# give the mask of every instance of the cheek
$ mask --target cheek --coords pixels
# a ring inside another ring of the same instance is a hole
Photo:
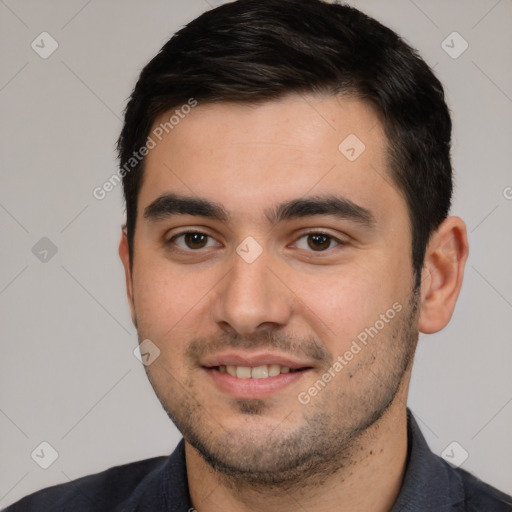
[[[299,317],[307,318],[310,326],[314,331],[321,335],[329,350],[334,354],[342,353],[357,336],[367,328],[371,326],[397,302],[403,305],[410,291],[409,280],[404,278],[404,272],[400,281],[399,265],[389,262],[388,266],[377,259],[375,264],[340,266],[337,270],[322,274],[308,275],[296,272],[287,276],[288,282],[298,298],[297,305]]]
[[[173,268],[169,265],[155,260],[140,261],[140,265],[135,265],[133,278],[134,296],[134,301],[139,330],[159,338],[179,323],[200,299],[201,291],[193,278],[187,280],[179,273],[179,269]]]
[[[211,317],[208,313],[210,309],[212,292],[222,278],[221,269],[209,268],[199,269],[192,266],[171,264],[168,260],[160,256],[141,252],[137,255],[139,259],[139,265],[134,266],[133,281],[135,310],[139,335],[159,342],[163,347],[172,342],[174,348],[197,335],[197,333],[207,330],[207,324]]]

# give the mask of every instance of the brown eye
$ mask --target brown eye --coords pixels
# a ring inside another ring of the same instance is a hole
[[[184,241],[188,248],[193,249],[198,249],[202,248],[206,245],[208,236],[201,233],[185,233],[184,236]]]
[[[220,245],[210,236],[206,234],[199,232],[187,232],[176,235],[169,240],[169,243],[177,246],[181,249],[187,251],[199,250],[201,249]]]
[[[342,244],[339,240],[328,234],[319,232],[317,233],[312,233],[306,234],[302,236],[298,239],[296,243],[296,247],[307,251],[322,252]]]
[[[317,250],[321,251],[329,248],[331,241],[331,237],[323,234],[312,234],[308,236],[308,246],[313,250]]]

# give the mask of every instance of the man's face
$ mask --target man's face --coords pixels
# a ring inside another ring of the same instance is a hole
[[[145,369],[160,400],[185,437],[207,460],[226,473],[272,482],[310,468],[334,470],[357,437],[380,418],[392,403],[405,399],[410,363],[417,339],[417,317],[413,289],[410,222],[405,201],[392,181],[386,161],[386,141],[381,124],[371,109],[362,102],[344,97],[296,95],[254,106],[229,104],[198,105],[148,154],[138,205],[130,296],[140,341],[148,339],[160,349],[160,356]]]

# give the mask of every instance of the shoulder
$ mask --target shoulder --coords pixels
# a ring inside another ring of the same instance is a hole
[[[512,497],[494,488],[460,467],[456,468],[430,450],[412,413],[408,409],[408,455],[406,471],[401,489],[392,512],[424,512],[428,511],[479,512],[512,512]]]
[[[488,484],[484,482],[465,470],[459,469],[458,471],[463,483],[465,494],[465,510],[468,512],[512,512],[512,497],[500,491]]]
[[[70,482],[53,486],[34,493],[24,498],[7,508],[5,512],[55,512],[65,510],[73,510],[73,512],[106,511],[112,511],[120,503],[128,499],[141,482],[154,472],[158,472],[169,458],[161,456],[114,467],[102,472],[80,478]]]

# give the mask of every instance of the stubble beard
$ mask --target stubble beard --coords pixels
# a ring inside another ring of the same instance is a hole
[[[291,406],[291,411],[283,411],[282,422],[269,429],[269,424],[264,421],[268,404],[263,400],[236,400],[237,411],[251,421],[251,428],[238,432],[217,422],[208,409],[210,404],[204,404],[195,396],[193,381],[183,383],[178,389],[179,399],[169,395],[169,386],[159,387],[151,378],[151,371],[146,373],[162,405],[185,439],[229,486],[237,488],[292,490],[310,483],[319,485],[334,473],[355,463],[360,447],[359,442],[364,433],[379,422],[396,399],[402,383],[409,374],[418,338],[417,324],[419,297],[418,289],[414,289],[402,314],[396,317],[383,350],[365,358],[369,365],[380,357],[386,357],[385,364],[364,374],[365,367],[354,360],[353,382],[361,375],[361,386],[349,395],[341,388],[336,396],[324,389],[304,411],[300,425],[288,429],[285,418],[296,408],[296,403]],[[373,351],[370,343],[363,351]],[[338,407],[331,407],[334,399]],[[341,371],[350,371],[349,366]]]

